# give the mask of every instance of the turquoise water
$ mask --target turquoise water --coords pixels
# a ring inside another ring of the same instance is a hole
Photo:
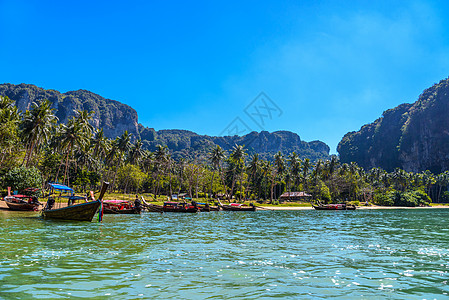
[[[0,211],[0,299],[60,298],[87,299],[259,299],[269,298],[296,299],[326,299],[330,298],[359,299],[449,299],[449,209],[416,210],[367,210],[339,212],[309,211],[216,212],[192,214],[147,213],[140,215],[105,215],[103,223],[59,222],[38,219],[36,213]]]

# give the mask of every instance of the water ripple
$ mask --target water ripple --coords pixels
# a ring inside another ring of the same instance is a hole
[[[330,297],[350,299],[374,299],[379,298],[402,299],[445,298],[449,292],[447,281],[449,268],[449,210],[377,210],[372,211],[338,212],[314,211],[264,211],[252,213],[223,212],[192,214],[144,214],[140,216],[106,215],[103,223],[58,222],[41,220],[33,213],[0,212],[1,233],[0,238],[0,298],[12,299],[33,298],[139,299],[262,299],[275,297],[289,299],[326,299]]]

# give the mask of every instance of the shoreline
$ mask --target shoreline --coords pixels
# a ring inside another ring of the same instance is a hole
[[[357,206],[357,210],[364,210],[393,209],[449,209],[449,205],[436,205],[428,207],[408,207],[386,206],[378,206],[375,205],[371,206]],[[257,206],[259,211],[269,210],[274,211],[296,211],[311,210],[315,209],[311,206],[290,206],[292,207],[286,206],[278,206],[280,207],[272,206]],[[10,210],[4,201],[0,201],[0,210]],[[61,208],[67,205],[66,203],[61,203]],[[45,206],[45,202],[40,202],[44,204],[39,211]]]
[[[438,205],[426,207],[410,207],[388,206],[378,206],[372,205],[374,206],[357,206],[356,210],[369,210],[390,209],[441,209],[441,208],[445,209],[449,209],[449,206],[443,205]],[[263,208],[257,210],[263,210],[290,211],[310,210],[314,210],[314,208],[312,207],[283,207],[263,206],[257,206]]]

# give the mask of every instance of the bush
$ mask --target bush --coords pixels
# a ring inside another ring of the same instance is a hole
[[[443,203],[449,203],[449,191],[444,191],[440,197],[439,201]]]
[[[198,192],[198,197],[201,198],[206,198],[207,197],[207,193],[202,192]]]
[[[389,196],[390,193],[385,194],[383,193],[378,193],[374,195],[374,202],[376,205],[385,206],[393,206],[394,204],[394,199],[393,199],[390,197]]]
[[[423,191],[418,190],[416,191],[405,192],[395,191],[391,191],[384,194],[376,194],[374,197],[374,203],[378,205],[387,206],[402,206],[406,207],[427,206],[431,201],[430,197]]]
[[[2,179],[3,184],[2,188],[10,187],[14,190],[22,191],[27,188],[40,188],[42,184],[42,174],[37,168],[33,167],[29,168],[23,167],[15,167],[3,176],[3,181]]]

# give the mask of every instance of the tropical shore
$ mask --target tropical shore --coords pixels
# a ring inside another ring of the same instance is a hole
[[[357,210],[365,210],[386,209],[424,209],[449,208],[449,206],[443,205],[438,205],[426,207],[410,207],[388,206],[378,206],[375,205],[371,206],[357,206]],[[262,209],[267,210],[293,211],[306,210],[313,210],[314,208],[310,206],[311,207],[286,207],[278,206],[280,207],[272,206],[262,206]]]
[[[385,209],[434,209],[438,208],[438,209],[442,208],[449,209],[449,205],[437,205],[426,207],[413,207],[381,206],[371,205],[373,206],[357,206],[357,210],[362,210]],[[313,206],[262,206],[258,205],[258,210],[262,210],[283,211],[296,211],[309,210],[313,210]],[[9,209],[4,201],[0,201],[0,209],[3,210],[9,210]],[[66,203],[60,203],[61,207],[66,206]],[[45,206],[45,202],[40,202],[43,203],[43,207]]]

